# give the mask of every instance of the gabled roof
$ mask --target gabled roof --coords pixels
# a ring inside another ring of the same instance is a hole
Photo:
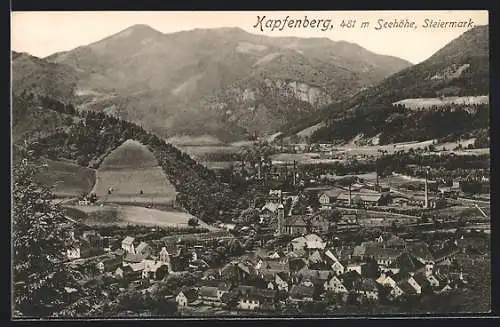
[[[404,280],[397,284],[404,293],[404,294],[409,295],[413,295],[417,294],[415,289],[410,285],[407,279]]]
[[[415,273],[415,275],[413,277],[418,284],[422,287],[427,286],[429,283],[428,279],[426,277],[424,272],[422,271]]]
[[[414,272],[422,268],[424,265],[413,257],[410,253],[406,252],[403,252],[395,261],[391,266],[393,266],[399,268],[401,272]]]
[[[279,203],[269,202],[268,202],[261,208],[261,212],[262,211],[268,210],[273,213],[276,212],[280,205]]]
[[[183,287],[179,293],[180,295],[180,293],[184,294],[184,295],[188,301],[188,302],[192,302],[196,300],[198,297],[198,293],[196,289],[189,287]]]
[[[305,218],[307,218],[305,216],[297,215],[292,215],[294,216],[286,217],[285,220],[285,226],[300,227],[307,227],[307,222]]]
[[[307,264],[307,262],[302,258],[290,258],[288,262],[289,268],[290,271],[294,271],[299,270],[306,266]]]
[[[123,261],[128,262],[138,263],[145,259],[146,258],[142,255],[141,254],[127,253]]]
[[[330,198],[333,199],[337,198],[337,196],[343,192],[344,192],[344,190],[339,188],[330,188],[332,189],[325,190],[318,193],[318,196],[321,197],[322,195],[326,195]]]
[[[143,253],[141,252],[145,250],[145,249],[149,247],[149,244],[145,242],[141,242],[137,247],[136,249],[136,253]]]
[[[134,242],[135,238],[128,236],[122,241],[122,244],[130,245],[131,244]]]
[[[443,248],[436,251],[435,252],[433,256],[436,262],[437,262],[441,261],[447,257],[457,253],[459,253],[460,249],[454,244],[449,244],[444,247]]]
[[[398,249],[390,248],[385,248],[378,246],[374,246],[370,245],[372,246],[367,246],[365,250],[365,255],[368,256],[375,258],[377,260],[383,260],[387,259],[390,260],[394,260],[396,259],[401,255],[403,251]]]
[[[308,258],[309,262],[316,263],[323,261],[323,259],[319,251],[317,250],[316,249]]]
[[[289,280],[289,278],[288,274],[287,274],[283,272],[280,272],[276,273],[276,275],[277,276],[282,280],[286,282],[290,281]]]

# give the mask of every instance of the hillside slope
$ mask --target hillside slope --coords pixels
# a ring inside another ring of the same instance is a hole
[[[176,202],[190,213],[205,221],[211,221],[218,218],[221,210],[225,212],[235,207],[230,188],[219,181],[215,174],[175,147],[153,134],[149,133],[139,126],[134,124],[102,113],[90,112],[78,112],[68,113],[68,105],[53,99],[40,99],[27,95],[22,95],[23,101],[14,102],[13,112],[23,111],[33,119],[46,117],[47,113],[56,111],[55,116],[72,118],[53,130],[46,129],[44,135],[33,134],[28,144],[28,149],[33,151],[34,157],[47,158],[53,160],[64,160],[75,163],[82,167],[99,168],[101,163],[109,153],[129,139],[134,139],[143,144],[150,150],[169,183],[173,184],[177,193]],[[25,108],[17,108],[19,104],[28,103],[25,97],[32,99],[30,105]],[[18,128],[25,134],[29,134],[31,130]],[[43,105],[48,103],[52,104],[50,109]],[[16,146],[24,146],[22,141]]]
[[[55,54],[45,58],[48,62],[62,64],[73,67],[79,74],[76,91],[77,102],[82,108],[116,114],[120,117],[137,123],[164,136],[211,134],[225,140],[239,140],[255,132],[272,133],[284,123],[314,111],[329,103],[343,99],[412,64],[402,59],[375,54],[354,44],[326,39],[274,38],[250,34],[238,28],[199,29],[169,34],[164,34],[145,25],[135,25],[121,32],[94,43],[65,52]]]
[[[326,125],[316,130],[310,138],[314,141],[331,141],[335,139],[342,139],[347,140],[361,133],[371,137],[383,132],[384,128],[392,128],[389,123],[407,120],[420,120],[423,115],[430,115],[427,111],[417,112],[400,109],[394,111],[392,103],[411,98],[424,98],[458,96],[481,96],[489,94],[489,47],[488,26],[477,26],[452,41],[428,59],[421,63],[403,70],[389,77],[377,85],[360,92],[347,100],[327,106],[303,119],[294,121],[281,129],[285,136],[293,135],[322,122]],[[439,128],[438,123],[443,124],[442,120],[427,119],[429,124],[434,124],[434,128]],[[453,112],[455,107],[460,107],[466,111],[470,106],[462,105],[447,108]],[[483,116],[481,128],[488,128],[487,121],[485,126]],[[394,123],[392,127],[404,127],[404,125]],[[390,118],[394,114],[399,114],[398,119]],[[458,125],[456,130],[461,131]],[[420,128],[420,133],[425,131]],[[480,112],[484,114],[481,108]]]

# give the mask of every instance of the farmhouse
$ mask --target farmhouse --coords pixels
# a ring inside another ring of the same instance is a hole
[[[337,188],[333,188],[328,190],[323,191],[318,194],[318,199],[322,210],[323,209],[331,209],[337,199],[337,197],[344,191],[341,189]]]

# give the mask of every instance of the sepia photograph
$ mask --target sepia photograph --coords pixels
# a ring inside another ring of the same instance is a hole
[[[491,313],[490,106],[490,50],[488,10],[444,11],[15,11],[11,12],[11,320],[117,319],[268,319],[400,316],[425,317]]]

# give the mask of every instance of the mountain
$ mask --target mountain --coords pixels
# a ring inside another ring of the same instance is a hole
[[[277,38],[250,34],[238,28],[197,29],[169,34],[164,34],[146,25],[135,25],[116,34],[91,44],[68,51],[54,54],[43,59],[48,63],[72,68],[77,80],[74,92],[76,104],[82,108],[110,113],[139,124],[166,137],[177,135],[213,135],[224,141],[243,139],[254,133],[263,134],[273,133],[284,124],[305,116],[330,103],[344,99],[396,72],[412,65],[407,61],[397,58],[375,54],[357,45],[346,42],[335,42],[326,38]],[[25,71],[14,68],[14,74],[22,75],[24,80]]]
[[[79,76],[78,72],[72,67],[64,64],[52,63],[26,53],[19,53],[12,50],[12,90],[14,95],[18,95],[24,92],[43,95],[49,95],[54,98],[61,99],[71,100],[75,92]]]
[[[489,92],[489,45],[488,26],[477,26],[456,38],[423,62],[400,71],[388,77],[377,85],[364,90],[346,100],[326,106],[302,119],[298,119],[282,127],[282,136],[305,135],[312,141],[331,141],[337,139],[346,141],[361,134],[366,138],[397,131],[402,132],[405,127],[410,132],[408,123],[400,123],[406,119],[413,124],[426,120],[427,127],[412,126],[413,130],[423,135],[431,127],[436,130],[443,127],[442,120],[432,118],[433,113],[426,110],[417,112],[399,107],[395,110],[394,102],[401,104],[411,102],[418,104],[424,98],[439,98],[444,103],[452,97],[463,96],[487,96]],[[488,114],[482,111],[487,104],[479,103],[481,115],[479,126],[474,124],[474,128],[488,128],[483,124]],[[386,137],[386,141],[406,141],[412,136],[404,132],[405,136],[401,139]],[[443,110],[453,111],[458,105],[447,102]],[[454,125],[449,121],[450,128],[449,133],[453,132]],[[461,107],[465,110],[474,105],[462,105]],[[455,124],[456,131],[460,133],[460,128]]]

